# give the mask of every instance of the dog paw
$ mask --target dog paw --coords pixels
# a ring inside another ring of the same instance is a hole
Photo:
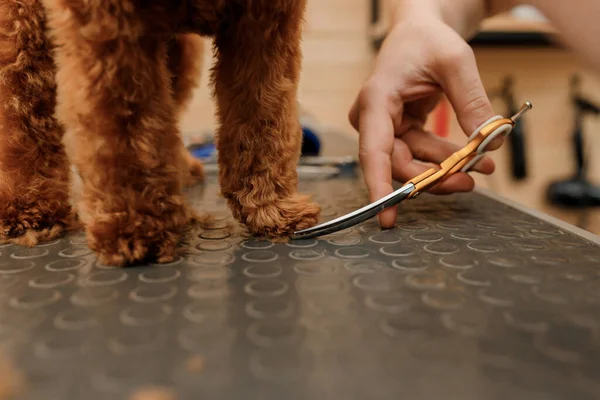
[[[17,207],[11,205],[5,208],[0,218],[0,242],[5,243],[13,243],[21,246],[32,247],[45,242],[58,238],[71,231],[81,227],[77,219],[77,216],[70,206],[42,207],[35,205],[29,206],[25,208]]]
[[[86,228],[88,245],[96,254],[99,262],[106,266],[123,267],[147,262],[166,263],[174,261],[177,256],[178,245],[189,224],[194,221],[194,214],[182,206],[179,210],[161,214],[157,213],[153,215],[127,212],[93,215]]]
[[[252,235],[270,238],[273,239],[284,238],[296,231],[308,228],[317,224],[320,212],[320,208],[316,203],[312,202],[310,197],[305,195],[298,194],[290,197],[278,200],[271,204],[254,208],[239,208],[233,212],[248,229]]]

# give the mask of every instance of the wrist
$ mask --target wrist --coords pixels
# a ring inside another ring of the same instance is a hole
[[[394,3],[393,20],[392,18],[394,24],[419,21],[424,20],[437,20],[443,22],[444,18],[442,7],[441,8],[436,0],[396,0]]]
[[[483,19],[497,11],[497,2],[506,2],[509,0],[396,0],[393,16],[393,24],[410,23],[428,21],[446,24],[459,34],[462,38],[467,39],[476,34]]]

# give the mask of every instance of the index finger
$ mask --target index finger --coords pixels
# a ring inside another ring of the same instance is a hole
[[[394,135],[394,127],[392,119],[384,100],[374,95],[358,106],[359,156],[371,202],[377,201],[393,192],[392,179],[392,169],[391,156],[393,151]],[[392,207],[379,214],[378,219],[382,228],[391,228],[395,225],[397,213],[397,207]]]

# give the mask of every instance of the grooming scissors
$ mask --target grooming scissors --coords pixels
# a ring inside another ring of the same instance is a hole
[[[386,209],[394,206],[407,199],[413,199],[434,185],[440,182],[458,171],[467,172],[479,161],[485,156],[487,147],[493,140],[501,135],[506,136],[511,133],[517,121],[532,108],[531,102],[525,102],[519,111],[510,118],[505,118],[501,116],[495,116],[479,126],[468,139],[468,144],[460,150],[454,153],[441,163],[439,169],[432,168],[408,181],[404,186],[385,197],[355,211],[335,219],[310,228],[295,232],[291,239],[308,239],[340,231],[365,221],[377,215]]]

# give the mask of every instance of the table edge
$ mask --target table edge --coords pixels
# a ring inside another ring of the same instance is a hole
[[[600,236],[573,225],[547,214],[524,205],[515,201],[509,199],[489,189],[481,187],[476,187],[474,191],[489,198],[528,214],[560,228],[594,243],[600,246]]]

